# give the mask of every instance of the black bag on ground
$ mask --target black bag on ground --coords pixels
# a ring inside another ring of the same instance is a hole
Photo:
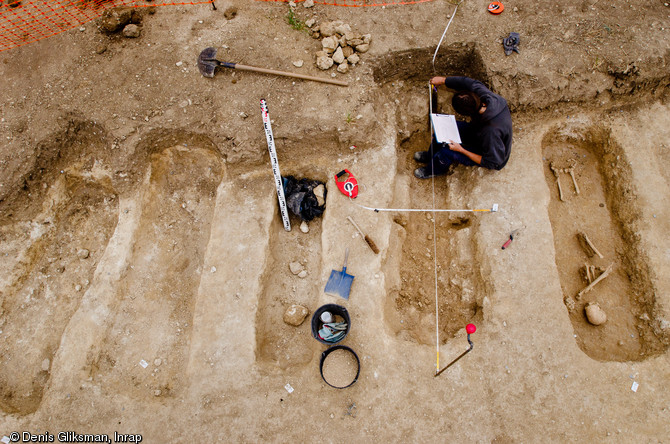
[[[286,197],[287,205],[291,212],[305,221],[310,221],[316,217],[321,216],[325,210],[325,200],[327,192],[325,183],[315,180],[305,179],[297,179],[291,176],[282,177],[285,197]],[[313,190],[321,185],[323,186],[323,205],[319,205],[319,201]]]

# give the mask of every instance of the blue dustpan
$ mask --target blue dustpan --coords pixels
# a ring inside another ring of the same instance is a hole
[[[346,273],[349,250],[347,247],[345,254],[345,258],[342,270],[340,271],[334,270],[333,269],[325,287],[324,292],[327,294],[341,297],[348,300],[350,291],[354,276]]]

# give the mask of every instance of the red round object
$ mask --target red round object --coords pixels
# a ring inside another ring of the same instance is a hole
[[[488,6],[488,11],[493,14],[498,14],[502,13],[504,9],[504,5],[501,2],[497,1],[493,1],[495,2],[491,2]]]
[[[356,198],[358,194],[358,185],[357,181],[353,175],[349,170],[345,169],[335,175],[335,181],[338,188],[342,193],[351,198]],[[347,176],[347,178],[340,181],[343,177],[343,176]]]
[[[472,333],[476,332],[476,326],[473,324],[467,324],[466,328],[466,332],[469,334],[474,334]]]

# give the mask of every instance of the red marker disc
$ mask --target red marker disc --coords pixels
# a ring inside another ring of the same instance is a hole
[[[498,14],[502,13],[504,9],[504,5],[501,2],[497,1],[493,1],[495,2],[491,2],[488,6],[488,11],[493,14]]]
[[[466,327],[466,332],[469,334],[473,334],[475,331],[476,333],[476,326],[473,324],[467,324]]]

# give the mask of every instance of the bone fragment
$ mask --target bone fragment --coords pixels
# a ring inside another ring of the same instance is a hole
[[[591,272],[591,266],[587,264],[585,264],[586,273],[587,281],[590,284],[592,281],[593,280]]]
[[[559,197],[561,201],[565,201],[563,194],[562,188],[560,182],[559,174],[561,170],[555,167],[553,163],[553,161],[550,165],[550,167],[552,171],[556,178],[556,182],[558,187],[559,193]]]
[[[571,177],[575,188],[575,192],[578,196],[580,193],[580,191],[575,178],[574,171],[574,165],[567,169],[567,171]]]
[[[586,287],[583,289],[576,295],[576,299],[579,300],[586,293],[593,289],[593,287],[608,276],[611,272],[613,268],[614,263],[612,263],[602,274]]]
[[[602,268],[591,265],[590,268],[591,275],[593,279],[597,278],[598,276],[604,272],[604,271]]]
[[[598,250],[590,240],[587,235],[583,232],[578,232],[577,235],[580,244],[589,257],[591,257],[596,254],[601,258],[605,258]]]

